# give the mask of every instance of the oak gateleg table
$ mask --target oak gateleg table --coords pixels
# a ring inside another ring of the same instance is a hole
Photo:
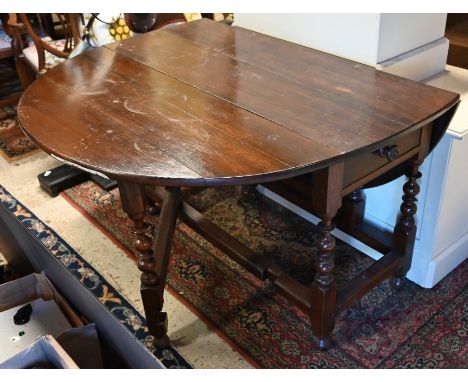
[[[258,277],[274,284],[277,290],[307,313],[322,350],[329,347],[336,314],[390,276],[398,286],[410,267],[416,229],[415,218],[419,172],[418,167],[444,134],[459,102],[456,94],[378,71],[371,67],[240,28],[205,20],[172,26],[88,51],[53,68],[27,89],[18,105],[18,118],[25,133],[44,151],[68,164],[117,180],[124,209],[134,224],[134,245],[141,277],[141,293],[150,333],[154,335],[157,346],[168,346],[167,315],[163,311],[163,295],[176,220],[181,219]],[[319,217],[318,260],[311,271],[315,273],[312,285],[303,285],[220,229],[183,200],[184,192],[205,187],[248,185],[261,184]],[[403,188],[402,212],[391,236],[363,222],[364,204],[360,189],[387,183],[403,174],[409,177]],[[336,226],[386,255],[338,291],[333,276],[335,242],[332,233]],[[144,219],[154,201],[162,207],[154,245]]]

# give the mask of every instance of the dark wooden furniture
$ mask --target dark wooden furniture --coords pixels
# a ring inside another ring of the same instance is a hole
[[[463,68],[468,69],[468,13],[449,13],[447,16],[447,20],[445,37],[449,39],[450,43],[447,60],[447,63],[451,65]]]
[[[66,59],[81,40],[80,29],[80,14],[76,13],[32,14],[10,14],[8,25],[13,33],[13,45],[15,49],[15,58],[16,68],[24,90],[40,75]],[[53,197],[57,196],[59,192],[81,183],[89,178],[89,174],[67,166],[59,166],[39,174],[38,179],[40,186]],[[106,180],[96,176],[92,179],[103,188],[107,189],[116,187],[116,182]],[[47,32],[48,36],[42,36],[38,31]]]
[[[141,292],[149,327],[160,347],[168,344],[166,315],[163,311],[163,293],[176,219],[181,219],[258,277],[272,281],[279,291],[309,314],[321,348],[328,346],[336,314],[386,278],[393,276],[399,280],[409,270],[416,228],[414,219],[420,164],[444,133],[459,101],[456,94],[377,71],[367,66],[239,28],[232,28],[206,19],[170,27],[87,52],[54,68],[31,86],[20,101],[18,116],[25,133],[42,149],[63,161],[117,180],[124,209],[134,223],[134,244],[141,276]],[[318,255],[313,285],[303,285],[217,227],[184,201],[181,189],[259,183],[263,184],[320,216]],[[362,222],[363,206],[359,191],[363,187],[387,182],[404,173],[409,177],[403,191],[402,214],[390,238]],[[337,222],[347,231],[386,254],[341,290],[337,290],[333,277],[335,241],[331,234],[335,226],[334,219],[339,211]],[[149,196],[162,204],[155,244],[150,238],[145,220]]]
[[[13,45],[13,30],[9,27],[8,22],[10,14],[6,13],[0,13],[1,28],[5,33],[5,34],[11,38],[10,46],[6,47],[0,49],[0,120],[7,118],[12,115],[16,115],[16,113],[11,113],[3,109],[6,107],[14,112],[13,108],[17,103],[21,95],[21,90],[22,90],[17,73],[14,60],[15,52]]]
[[[9,36],[12,37],[12,31],[8,25],[9,14],[7,13],[0,13],[0,20],[1,24],[0,28]],[[12,46],[11,46],[0,49],[0,59],[14,57],[14,50]]]
[[[61,32],[64,38],[59,40],[54,40],[38,34],[38,25],[34,28],[30,20],[30,15],[24,14],[11,14],[7,24],[13,33],[13,44],[15,52],[16,67],[24,89],[26,89],[34,80],[39,73],[43,74],[61,60],[66,59],[75,46],[79,43],[80,39],[79,22],[79,14],[68,13],[66,14],[55,14],[62,27]],[[51,14],[44,15],[35,14],[37,23],[43,17],[47,16],[51,18]],[[29,39],[25,37],[29,35]],[[28,40],[31,39],[32,43]]]
[[[127,24],[132,31],[138,33],[145,33],[157,29],[162,28],[173,23],[179,23],[186,22],[186,20],[183,13],[125,13],[124,17]]]

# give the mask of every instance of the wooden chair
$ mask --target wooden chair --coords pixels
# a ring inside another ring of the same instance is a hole
[[[2,30],[2,43],[0,47],[0,120],[2,120],[16,115],[14,107],[17,103],[22,93],[22,88],[17,73],[14,60],[15,52],[13,48],[13,30],[8,26],[9,13],[0,13],[1,26]]]
[[[11,14],[9,19],[8,24],[13,32],[13,41],[17,71],[24,89],[28,87],[38,74],[42,74],[52,67],[65,60],[73,49],[80,42],[79,19],[79,14],[54,14],[55,24],[59,23],[63,38],[59,40],[53,40],[48,36],[41,36],[36,29],[31,23],[30,18],[27,14]],[[38,23],[44,19],[44,15],[37,14],[37,19]]]
[[[6,36],[13,37],[11,29],[8,25],[8,20],[9,14],[5,13],[1,13],[0,15],[1,25],[2,23],[2,28]],[[14,51],[11,44],[8,46],[3,46],[3,43],[1,48],[0,46],[0,59],[8,58],[14,56]]]

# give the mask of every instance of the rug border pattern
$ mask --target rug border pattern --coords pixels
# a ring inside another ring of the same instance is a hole
[[[51,228],[41,220],[30,210],[3,187],[0,184],[0,202],[35,238],[39,240],[50,253],[61,262],[64,266],[84,287],[88,289],[95,298],[141,343],[167,368],[193,368],[173,346],[167,349],[154,349],[152,342],[152,337],[148,332],[145,318],[101,275],[62,238]]]

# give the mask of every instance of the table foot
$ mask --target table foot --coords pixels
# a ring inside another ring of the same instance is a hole
[[[318,343],[319,347],[319,349],[323,351],[328,350],[331,346],[331,340],[330,338],[327,338],[323,339],[319,339]]]
[[[406,281],[404,277],[402,277],[396,276],[390,280],[391,282],[392,287],[396,290],[400,290],[406,285]]]
[[[155,338],[154,343],[155,346],[160,349],[164,349],[169,347],[170,345],[170,340],[167,334],[165,334],[161,337],[157,338]]]

